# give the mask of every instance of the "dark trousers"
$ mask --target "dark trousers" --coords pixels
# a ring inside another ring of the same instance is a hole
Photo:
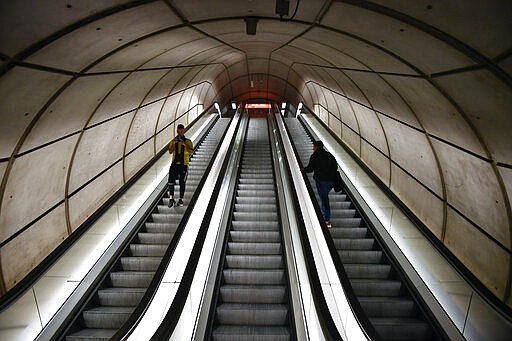
[[[185,184],[188,170],[188,166],[179,164],[171,164],[169,172],[168,183],[170,196],[174,197],[174,187],[176,179],[179,179],[180,193],[180,198],[183,198],[185,191]]]
[[[330,192],[334,185],[334,183],[329,181],[316,181],[316,183],[317,191],[321,201],[321,206],[325,221],[330,221],[331,215],[330,205],[328,196]]]

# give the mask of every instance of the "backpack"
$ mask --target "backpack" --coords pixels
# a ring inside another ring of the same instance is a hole
[[[337,168],[338,166],[336,160],[333,155],[329,153],[331,155],[331,159],[333,163],[333,167],[335,167],[336,171],[333,188],[335,192],[339,192],[341,191],[343,187],[343,183],[340,172],[339,172]]]
[[[341,191],[343,187],[343,183],[340,172],[337,169],[336,174],[334,185],[334,187],[333,187],[335,192],[339,192]]]

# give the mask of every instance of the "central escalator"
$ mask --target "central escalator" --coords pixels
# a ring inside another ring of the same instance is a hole
[[[400,269],[386,252],[384,247],[380,243],[372,227],[368,225],[346,190],[337,193],[333,191],[329,194],[332,228],[329,228],[330,242],[335,248],[334,255],[341,264],[348,278],[350,287],[344,290],[352,290],[371,325],[382,340],[437,340],[442,338],[437,331],[433,322],[427,316],[426,312],[428,308],[421,304],[410,287]],[[312,152],[312,138],[297,118],[286,118],[285,122],[302,165],[306,165]],[[314,181],[310,173],[309,182],[314,189]],[[314,191],[318,203],[319,201],[316,191]]]
[[[271,154],[267,119],[263,117],[250,117],[238,176],[236,195],[225,253],[221,262],[218,277],[218,283],[212,304],[210,333],[205,339],[222,340],[286,340],[293,339],[292,317],[287,273],[281,232],[281,228]]]

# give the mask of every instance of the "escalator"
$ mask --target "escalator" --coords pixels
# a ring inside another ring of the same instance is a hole
[[[67,341],[90,340],[109,340],[124,324],[138,305],[151,282],[167,250],[188,207],[188,201],[181,207],[168,207],[169,200],[167,190],[158,204],[147,217],[145,222],[140,225],[139,229],[114,263],[111,269],[107,272],[99,285],[89,297],[64,334]],[[230,122],[229,118],[219,118],[191,156],[186,184],[186,199],[192,197],[206,170]],[[175,193],[179,193],[179,185],[176,185]]]
[[[225,245],[225,254],[220,262],[216,288],[210,311],[208,332],[205,339],[222,340],[288,340],[294,338],[293,323],[286,266],[271,154],[267,119],[263,117],[251,117],[247,129],[239,171],[232,216]]]
[[[337,251],[331,252],[341,264],[349,280],[349,287],[344,291],[352,291],[365,315],[364,319],[368,319],[373,330],[369,335],[376,333],[378,339],[387,340],[434,340],[443,339],[434,323],[427,315],[427,310],[419,302],[403,277],[398,266],[394,264],[374,234],[373,229],[367,224],[347,193],[343,190],[338,193],[333,191],[329,194],[332,228],[328,229],[332,240],[327,242]],[[303,167],[307,164],[312,151],[312,139],[297,118],[285,118],[285,123]],[[312,174],[309,174],[310,188],[315,188]],[[316,201],[320,202],[315,189]]]

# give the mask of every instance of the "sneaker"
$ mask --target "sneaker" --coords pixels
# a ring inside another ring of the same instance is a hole
[[[174,206],[176,203],[174,199],[169,199],[168,207],[170,208]]]
[[[182,199],[180,198],[178,201],[177,206],[183,206],[184,204]]]
[[[332,226],[330,222],[331,221],[326,221],[326,224],[327,228],[332,228]]]

